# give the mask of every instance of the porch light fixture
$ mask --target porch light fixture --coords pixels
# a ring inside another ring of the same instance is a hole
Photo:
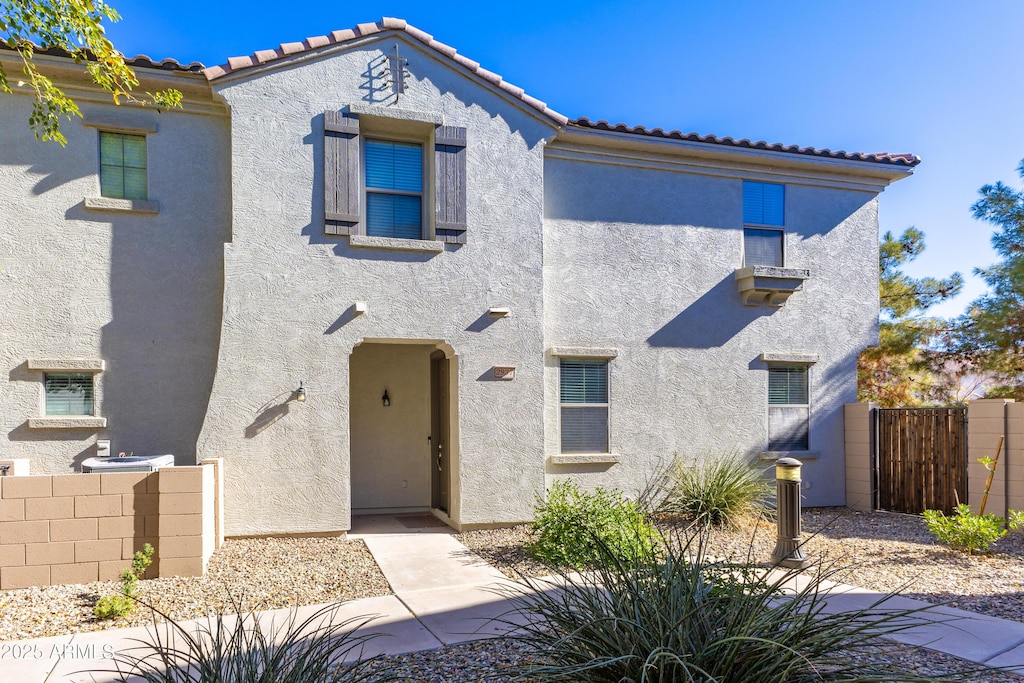
[[[305,402],[306,398],[305,390],[303,386],[303,382],[300,380],[300,385],[298,389],[297,389],[295,393],[297,402]]]
[[[382,403],[383,407],[390,407],[391,401],[386,388],[382,397]]]

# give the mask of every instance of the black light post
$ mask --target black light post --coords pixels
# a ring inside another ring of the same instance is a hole
[[[783,458],[776,461],[777,505],[777,543],[771,557],[772,564],[793,568],[802,568],[811,562],[802,550],[800,484],[802,463],[794,458]]]

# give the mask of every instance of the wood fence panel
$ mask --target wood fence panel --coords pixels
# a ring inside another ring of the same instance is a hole
[[[877,443],[876,466],[880,509],[892,511],[917,514],[926,509],[937,509],[948,513],[952,511],[958,500],[967,501],[967,408],[962,408],[876,409],[876,427]]]

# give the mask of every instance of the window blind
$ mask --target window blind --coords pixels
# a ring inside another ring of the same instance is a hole
[[[423,184],[423,166],[421,145],[413,143],[367,140],[365,145],[366,161],[366,188],[386,189],[410,192],[422,192]]]
[[[93,375],[85,373],[46,373],[44,377],[45,403],[45,415],[93,415]]]
[[[809,408],[808,371],[806,366],[787,365],[769,366],[768,398],[769,408],[769,451],[809,450]]]
[[[781,184],[776,184],[748,181],[743,182],[743,218],[745,224],[784,226],[784,212],[785,186]]]
[[[607,453],[609,449],[608,426],[608,361],[575,359],[562,359],[560,365],[561,439],[561,453]]]
[[[744,266],[761,265],[783,267],[783,232],[780,230],[744,228]]]

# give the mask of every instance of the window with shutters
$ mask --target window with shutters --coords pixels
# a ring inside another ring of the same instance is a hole
[[[785,185],[748,181],[743,181],[744,266],[763,266],[784,267],[784,246],[785,236],[783,228],[785,224]]]
[[[562,358],[560,362],[560,423],[561,453],[609,453],[609,419],[608,360],[594,359]]]
[[[461,244],[466,243],[466,129],[427,121],[388,119],[385,114],[362,114],[346,112],[327,112],[324,117],[325,234],[378,237],[405,240],[431,240]]]
[[[90,416],[94,414],[94,375],[90,373],[44,373],[44,395],[45,407],[44,414],[48,416]]]
[[[809,370],[806,365],[770,364],[768,367],[769,451],[809,451]]]
[[[117,199],[144,200],[148,198],[147,179],[147,158],[146,137],[142,135],[100,131],[99,135],[100,151],[100,193],[102,197]]]

